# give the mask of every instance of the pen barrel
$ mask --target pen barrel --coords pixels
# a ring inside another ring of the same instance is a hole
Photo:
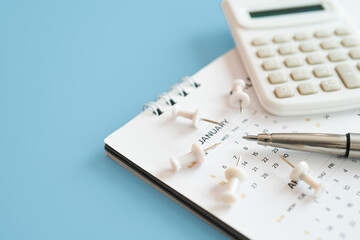
[[[347,149],[348,143],[346,135],[338,134],[324,134],[302,133],[275,133],[271,134],[258,134],[258,144],[294,150],[332,154],[346,156],[349,152]],[[359,134],[356,134],[360,139]],[[358,150],[356,154],[360,153]]]
[[[360,159],[360,134],[350,133],[349,134],[349,148],[348,157],[351,158],[355,158]]]

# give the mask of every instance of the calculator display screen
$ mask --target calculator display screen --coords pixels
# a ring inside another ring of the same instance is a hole
[[[253,11],[249,13],[252,18],[259,18],[264,17],[281,15],[297,13],[310,12],[315,11],[319,11],[324,10],[324,7],[320,4],[316,5],[314,5],[295,7],[289,8],[275,9],[259,11]]]

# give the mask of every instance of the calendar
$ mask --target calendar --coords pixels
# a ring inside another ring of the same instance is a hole
[[[304,117],[299,119],[285,120],[273,117],[259,110],[252,110],[248,115],[240,118],[238,124],[229,127],[228,131],[221,140],[225,143],[212,155],[213,163],[219,159],[223,159],[220,164],[214,164],[214,170],[208,177],[208,185],[213,185],[215,189],[217,184],[221,186],[227,185],[223,172],[229,166],[235,166],[239,154],[242,154],[241,167],[247,170],[249,178],[246,184],[242,184],[239,193],[238,214],[249,216],[243,224],[257,226],[267,227],[268,231],[263,231],[259,239],[266,239],[273,234],[273,239],[356,239],[356,235],[359,231],[357,225],[360,219],[360,190],[359,186],[360,176],[360,164],[359,160],[337,157],[321,154],[307,153],[260,146],[255,143],[243,141],[242,136],[252,133],[283,132],[334,132],[334,124],[339,125],[335,131],[339,133],[350,130],[357,125],[360,119],[360,111],[354,111],[348,115],[340,114],[326,114],[314,117]],[[311,174],[320,180],[329,183],[329,190],[319,199],[314,199],[312,190],[302,182],[294,182],[289,179],[291,168],[278,155],[291,159],[294,163],[305,160],[311,165]],[[221,196],[222,187],[217,187],[218,191],[213,197]],[[299,124],[302,120],[303,127],[299,129]],[[261,213],[256,215],[254,211]],[[256,239],[255,235],[250,237]]]
[[[254,142],[247,141],[241,137],[251,134],[282,132],[336,133],[360,132],[360,110],[317,115],[293,117],[275,117],[266,112],[257,101],[251,81],[246,75],[236,51],[231,50],[194,75],[191,81],[186,81],[172,87],[169,93],[164,94],[149,108],[105,139],[105,148],[109,156],[174,200],[232,238],[245,239],[359,239],[360,228],[360,160],[350,159],[324,154],[310,153],[262,146]],[[305,161],[309,164],[309,173],[317,180],[328,184],[328,190],[319,198],[314,198],[314,190],[302,181],[291,181],[289,177],[292,169],[282,158],[286,159],[294,164]],[[247,172],[247,180],[240,184],[236,192],[237,202],[231,205],[224,203],[221,198],[229,183],[225,176],[226,169],[237,166]],[[233,81],[240,78],[245,80],[244,91],[251,97],[251,102],[242,113],[229,105],[229,97]],[[169,161],[173,156],[181,156],[189,152],[194,144],[204,150],[203,161],[192,161],[175,173]],[[189,119],[172,117],[175,107],[191,110],[202,109],[202,117],[216,121],[216,124],[200,120],[196,129]]]

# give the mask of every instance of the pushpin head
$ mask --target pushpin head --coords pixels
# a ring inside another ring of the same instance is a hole
[[[235,177],[236,178],[239,180],[239,183],[242,183],[247,180],[248,175],[247,175],[246,171],[240,168],[236,167],[230,167],[226,169],[225,174],[226,179],[229,181],[233,178]]]
[[[241,79],[237,79],[239,80],[235,80],[232,84],[232,89],[229,100],[230,104],[233,108],[240,108],[241,113],[244,107],[245,109],[250,103],[250,98],[248,94],[247,94],[243,91],[246,85],[245,81]]]
[[[174,172],[179,172],[181,168],[181,165],[179,161],[176,157],[171,157],[170,159],[170,163]]]
[[[230,96],[230,97],[229,101],[231,106],[235,108],[239,108],[240,106],[240,102],[241,100],[242,108],[246,108],[250,103],[250,99],[249,95],[244,92],[233,92]]]
[[[171,114],[172,119],[176,119],[177,118],[179,114],[179,110],[180,110],[178,106],[174,106],[172,110],[172,116]]]
[[[303,161],[296,165],[295,167],[291,173],[290,178],[293,181],[298,181],[305,172],[306,174],[309,170],[309,167],[307,163],[308,162]]]
[[[310,186],[315,189],[315,198],[318,198],[322,196],[324,192],[326,192],[328,185],[327,183],[320,183],[308,173],[309,171],[309,167],[307,163],[308,162],[302,161],[294,168],[290,176],[291,180],[296,181],[300,179],[307,183]]]
[[[243,89],[247,86],[246,85],[245,81],[241,79],[238,79],[234,81],[233,80],[232,87],[233,90],[239,87],[242,89]]]
[[[172,110],[172,119],[176,119],[179,116],[181,116],[188,119],[192,120],[192,122],[193,126],[197,128],[199,126],[199,122],[204,119],[202,119],[202,111],[199,110],[201,109],[198,109],[194,112],[193,112],[182,110],[177,106],[174,106]]]
[[[201,148],[200,144],[196,143],[194,143],[191,148],[191,149],[194,154],[196,158],[198,163],[201,165],[203,162],[204,164],[205,158],[205,154],[203,150]]]
[[[205,161],[205,154],[203,149],[202,151],[200,144],[196,143],[194,143],[191,148],[191,151],[184,155],[180,157],[171,157],[170,159],[170,163],[174,172],[179,172],[181,168],[185,167],[186,166],[195,161],[200,165],[204,163]]]
[[[193,122],[193,126],[196,128],[198,128],[200,122],[202,118],[202,111],[199,109],[198,109],[194,112],[192,120]]]
[[[224,202],[228,204],[232,204],[236,203],[238,198],[237,198],[236,194],[232,193],[234,192],[226,191],[228,192],[224,192],[221,197]]]
[[[228,181],[229,186],[227,191],[222,194],[222,199],[225,203],[229,204],[233,204],[237,202],[237,193],[238,185],[245,181],[247,178],[247,174],[245,170],[235,167],[229,167],[225,172],[225,176]]]

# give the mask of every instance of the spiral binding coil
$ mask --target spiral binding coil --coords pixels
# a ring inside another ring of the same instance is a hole
[[[179,96],[186,97],[188,95],[188,91],[187,93],[186,90],[179,84],[175,84],[169,88],[168,92],[176,91]]]
[[[186,76],[179,80],[179,83],[188,83],[189,85],[194,87],[197,88],[201,85],[200,84],[196,82],[194,78],[189,76]]]
[[[193,88],[197,88],[201,86],[193,77],[187,76],[182,78],[181,78],[178,83],[171,86],[167,92],[162,93],[156,97],[156,102],[150,102],[146,103],[143,107],[143,111],[150,109],[154,115],[159,116],[164,112],[162,108],[160,108],[160,101],[164,101],[165,104],[171,106],[175,105],[177,102],[173,96],[171,95],[174,94],[182,97],[186,97],[189,93],[185,87],[189,86]]]
[[[153,114],[155,114],[157,116],[161,115],[163,112],[157,105],[155,102],[150,102],[146,104],[143,107],[143,111],[148,110],[146,109],[151,109]]]
[[[160,93],[162,94],[158,95],[156,99],[158,100],[156,101],[160,100],[164,100],[166,104],[171,106],[176,104],[176,102],[172,96],[168,93],[164,92],[166,93]]]

